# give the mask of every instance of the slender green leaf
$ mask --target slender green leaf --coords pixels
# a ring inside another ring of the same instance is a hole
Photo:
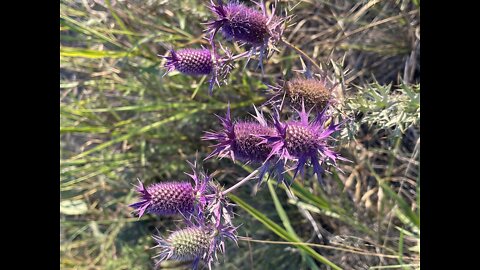
[[[228,197],[243,209],[263,224],[270,230],[282,238],[290,242],[298,242],[298,247],[306,251],[310,255],[318,261],[327,265],[336,270],[343,268],[341,268],[318,253],[310,247],[305,245],[297,240],[293,237],[284,229],[260,212],[248,204],[238,197],[232,194],[229,194]]]
[[[103,51],[87,49],[79,48],[65,47],[61,47],[60,50],[60,56],[67,57],[74,57],[91,58],[95,59],[96,58],[121,58],[129,56],[129,53],[124,51],[113,51],[101,50]],[[130,55],[132,56],[136,55],[131,53]]]
[[[273,201],[275,205],[276,210],[285,228],[290,235],[292,237],[296,239],[297,241],[301,241],[297,234],[295,232],[291,224],[287,214],[284,209],[279,200],[274,188],[271,180],[266,182],[268,183],[267,184]],[[318,268],[313,262],[311,258],[304,250],[300,249],[301,254],[303,258],[305,258],[311,269],[318,269]]]

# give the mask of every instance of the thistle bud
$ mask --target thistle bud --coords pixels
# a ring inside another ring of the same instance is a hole
[[[225,239],[227,238],[237,243],[237,235],[235,227],[221,224],[217,226],[213,226],[211,223],[207,224],[194,219],[193,221],[199,224],[190,223],[189,227],[174,232],[166,239],[160,236],[153,236],[153,237],[157,244],[155,247],[160,249],[156,256],[153,258],[158,258],[156,265],[165,260],[169,260],[184,261],[193,260],[193,269],[196,269],[201,259],[208,264],[209,269],[211,269],[211,264],[215,258],[217,258],[217,251],[221,251],[223,253],[225,250]]]
[[[315,108],[315,111],[322,111],[326,107],[330,100],[331,96],[331,89],[329,89],[323,81],[311,78],[311,79],[296,78],[290,81],[286,82],[285,87],[285,94],[286,98],[291,105],[297,110],[301,110],[302,104],[303,100],[305,105],[308,108]]]
[[[200,227],[191,227],[173,232],[167,239],[164,239],[159,236],[153,236],[161,250],[159,254],[161,260],[171,259],[179,261],[183,261],[192,260],[203,256],[208,253],[211,244],[213,239],[208,230]]]

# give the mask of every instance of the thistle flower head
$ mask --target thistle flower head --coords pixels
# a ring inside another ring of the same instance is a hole
[[[320,79],[314,78],[304,78],[298,77],[288,81],[282,81],[281,83],[274,86],[270,85],[268,87],[273,93],[272,97],[265,103],[276,104],[284,101],[296,110],[302,110],[302,101],[307,108],[311,108],[313,112],[319,113],[325,109],[329,104],[333,102],[332,93],[337,84],[332,84],[324,77]]]
[[[170,52],[170,56],[164,56],[167,60],[165,66],[167,69],[167,73],[172,71],[177,70],[182,73],[188,75],[207,75],[212,73],[213,63],[211,53],[208,49],[192,49],[188,48],[176,51],[172,49]]]
[[[308,108],[315,108],[320,111],[326,107],[330,100],[331,92],[323,82],[319,80],[313,78],[309,79],[297,78],[286,83],[285,92],[291,103],[296,109],[300,110],[302,105],[302,101],[303,99]]]
[[[265,39],[269,37],[268,24],[267,26],[268,18],[263,13],[253,8],[251,8],[239,3],[231,2],[226,5],[224,5],[222,1],[217,1],[216,5],[212,0],[210,8],[217,18],[215,21],[209,23],[211,30],[216,31],[221,28],[224,37],[229,40],[241,41],[253,45],[259,45],[264,43]]]
[[[152,236],[157,243],[156,248],[160,248],[159,253],[153,258],[158,258],[157,264],[165,260],[171,259],[181,261],[195,260],[197,265],[199,259],[208,253],[213,238],[209,230],[201,227],[187,227],[187,228],[175,231],[169,237],[165,239],[160,236]]]
[[[223,127],[223,130],[216,132],[206,132],[206,135],[201,138],[204,140],[213,140],[218,142],[214,145],[215,149],[207,158],[217,155],[218,157],[222,158],[228,155],[232,158],[232,160],[238,159],[243,162],[265,162],[271,150],[271,149],[268,145],[261,142],[265,140],[261,136],[266,135],[271,136],[275,135],[276,132],[274,128],[268,126],[266,121],[261,113],[255,108],[256,114],[256,122],[250,121],[241,121],[233,122],[231,118],[230,108],[228,108],[225,118],[217,116],[220,120]]]
[[[241,4],[237,2],[230,2],[225,5],[222,0],[211,0],[210,9],[215,15],[216,19],[207,23],[208,28],[207,31],[210,32],[210,42],[215,49],[214,38],[217,32],[221,29],[224,37],[228,40],[232,40],[247,44],[252,46],[251,50],[250,57],[258,52],[260,59],[260,65],[263,71],[262,59],[269,55],[275,49],[275,45],[279,42],[283,33],[284,29],[283,25],[287,18],[282,18],[274,15],[276,4],[272,9],[271,14],[268,16],[265,5],[262,0],[261,3],[257,3],[261,10]]]
[[[231,117],[229,106],[225,118],[217,116],[220,120],[224,130],[213,132],[208,132],[201,138],[204,140],[212,140],[218,143],[212,146],[216,147],[206,159],[216,156],[220,158],[228,156],[234,161],[237,159],[245,163],[263,163],[259,169],[259,181],[261,182],[266,172],[277,173],[279,182],[283,180],[283,164],[276,162],[271,162],[270,157],[272,150],[271,146],[264,137],[273,137],[277,136],[277,132],[275,128],[268,125],[262,113],[254,107],[256,114],[255,118],[257,122],[249,121],[241,121],[233,122]]]
[[[200,260],[202,260],[207,263],[210,269],[214,258],[217,258],[217,251],[220,250],[223,254],[225,245],[224,242],[226,237],[237,243],[236,229],[232,226],[223,226],[223,225],[216,227],[210,224],[200,223],[197,224],[190,224],[189,227],[175,231],[166,239],[156,235],[153,237],[157,244],[155,247],[160,249],[156,256],[153,258],[158,258],[157,265],[162,261],[170,259],[180,261],[194,260],[193,263],[193,269],[196,269]]]
[[[313,166],[314,170],[319,182],[323,184],[322,174],[324,170],[321,165],[324,163],[336,166],[336,159],[346,160],[333,150],[329,143],[331,139],[331,134],[340,129],[341,124],[334,124],[332,119],[325,108],[323,111],[318,113],[313,121],[309,121],[308,114],[305,110],[304,104],[302,102],[302,110],[297,112],[300,119],[296,121],[281,122],[278,112],[275,111],[274,117],[274,124],[277,130],[277,136],[264,136],[272,148],[270,156],[276,155],[279,159],[285,162],[290,160],[296,162],[296,166],[293,180],[299,172],[303,172],[305,166],[309,160]],[[332,122],[326,127],[328,121]]]
[[[210,177],[203,173],[198,173],[196,169],[196,164],[189,163],[193,170],[193,174],[188,174],[194,182],[194,187],[189,181],[175,182],[169,182],[152,184],[146,188],[140,180],[137,190],[141,197],[140,201],[130,205],[140,217],[146,212],[159,215],[169,215],[180,214],[186,217],[190,217],[193,213],[197,216],[201,216],[207,203],[207,196],[210,191],[209,183]]]
[[[262,162],[266,160],[266,158],[271,150],[267,144],[261,144],[263,139],[257,135],[272,135],[276,132],[273,128],[259,124],[254,122],[239,122],[234,125],[234,129],[235,141],[232,149],[233,153],[237,153],[237,157],[241,160],[251,161],[256,162]]]
[[[135,208],[135,211],[140,218],[145,212],[161,215],[171,215],[180,213],[188,216],[194,212],[194,204],[195,200],[193,186],[188,182],[172,182],[158,183],[145,187],[139,179],[139,185],[137,186],[137,190],[140,195],[141,199],[140,201],[130,205],[131,207]]]
[[[232,62],[235,57],[231,52],[222,46],[222,50],[225,55],[222,59],[220,54],[213,55],[210,50],[204,48],[200,49],[193,49],[189,48],[176,51],[172,49],[170,52],[170,56],[160,56],[167,60],[165,66],[167,70],[164,76],[173,70],[177,70],[182,73],[190,76],[205,75],[210,75],[209,84],[209,93],[211,96],[215,83],[220,87],[221,81],[226,84],[226,80],[229,74],[234,67]]]

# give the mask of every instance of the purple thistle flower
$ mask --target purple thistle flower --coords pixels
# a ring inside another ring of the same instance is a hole
[[[156,265],[158,266],[162,261],[170,259],[181,261],[195,260],[193,262],[192,268],[196,269],[200,260],[202,260],[207,263],[210,269],[214,258],[217,258],[217,251],[220,250],[223,254],[225,250],[224,238],[228,238],[237,243],[236,228],[229,225],[212,226],[211,224],[207,224],[200,222],[196,222],[199,224],[189,224],[189,227],[173,232],[169,237],[165,239],[160,236],[152,236],[157,243],[155,247],[161,249],[154,258],[158,258]]]
[[[321,174],[325,171],[321,165],[325,163],[336,166],[336,159],[349,161],[342,157],[331,148],[328,143],[331,138],[331,134],[340,129],[341,124],[334,124],[331,116],[327,114],[327,108],[317,114],[316,118],[312,121],[308,121],[308,115],[302,102],[302,110],[297,112],[301,121],[280,122],[278,111],[275,111],[273,119],[277,132],[277,136],[264,136],[273,149],[268,157],[276,155],[279,159],[285,162],[289,160],[296,161],[296,166],[292,182],[298,173],[303,173],[303,168],[309,160],[313,166],[314,171],[320,184],[324,184]],[[331,122],[328,127],[324,127],[329,119]]]
[[[234,2],[230,2],[225,5],[222,0],[217,0],[216,3],[212,0],[209,9],[217,16],[216,20],[206,23],[208,27],[207,31],[210,32],[210,42],[215,51],[214,38],[217,32],[221,29],[224,37],[228,40],[232,40],[242,42],[246,44],[252,45],[250,56],[254,54],[259,50],[260,55],[259,64],[263,69],[262,62],[264,57],[269,55],[272,50],[280,40],[284,30],[282,25],[287,18],[281,18],[274,15],[275,11],[275,6],[272,10],[271,15],[267,15],[266,8],[263,2],[256,4],[261,7],[262,11]],[[268,49],[267,53],[264,52]]]
[[[271,145],[268,144],[264,137],[274,137],[278,134],[275,128],[268,126],[266,121],[262,114],[254,106],[256,113],[255,118],[258,122],[244,121],[238,121],[234,123],[231,118],[230,107],[228,107],[225,118],[218,116],[224,129],[217,132],[208,132],[201,138],[204,140],[212,140],[218,143],[212,146],[216,148],[212,152],[206,159],[210,158],[216,155],[220,158],[228,156],[234,161],[238,159],[246,164],[251,163],[262,163],[259,175],[259,181],[261,182],[264,175],[269,169],[279,171],[283,171],[283,167],[281,163],[275,163],[270,162],[270,154],[272,150]],[[279,181],[282,181],[281,173],[279,173]]]
[[[173,70],[177,70],[184,74],[193,76],[206,75],[211,75],[209,81],[209,93],[211,96],[214,84],[220,85],[219,79],[226,83],[226,79],[233,68],[232,61],[237,58],[242,57],[242,55],[236,56],[232,55],[229,51],[222,47],[223,51],[227,56],[224,58],[220,58],[220,55],[215,55],[215,60],[210,50],[204,48],[200,49],[181,49],[177,51],[173,50],[170,50],[170,56],[160,56],[167,60],[165,66],[168,69],[164,76]]]
[[[257,114],[256,118],[257,122],[245,121],[239,121],[234,123],[231,118],[230,107],[228,107],[225,118],[217,116],[220,120],[223,127],[223,130],[216,132],[206,132],[206,135],[201,138],[204,140],[213,140],[219,142],[213,146],[217,148],[207,157],[207,159],[215,155],[221,158],[229,155],[234,162],[236,158],[246,163],[255,162],[264,162],[272,150],[268,145],[260,143],[263,141],[261,136],[266,135],[272,136],[276,134],[276,132],[274,128],[268,126],[266,121],[261,113],[255,108]]]
[[[145,188],[142,182],[139,179],[139,185],[136,187],[141,196],[141,201],[129,205],[134,208],[140,218],[145,212],[161,215],[171,215],[179,213],[186,215],[192,214],[194,210],[194,192],[192,186],[189,182],[170,182],[153,184]]]
[[[226,39],[231,40],[242,41],[249,44],[255,45],[259,45],[263,44],[269,35],[267,23],[269,18],[257,10],[238,3],[231,2],[226,5],[225,6],[221,0],[217,2],[217,6],[212,0],[210,8],[217,18],[215,21],[208,23],[210,30],[217,31],[221,28],[223,34]]]
[[[210,178],[205,175],[198,175],[194,168],[194,164],[189,163],[194,170],[194,174],[188,174],[193,180],[196,186],[192,187],[191,183],[186,181],[182,182],[169,182],[152,184],[146,188],[140,180],[136,190],[140,193],[141,200],[131,205],[140,218],[145,212],[160,215],[169,215],[180,214],[187,218],[194,214],[201,216],[204,211],[207,202],[208,182]]]
[[[167,73],[172,71],[177,70],[182,73],[188,75],[207,75],[211,74],[213,67],[213,63],[211,53],[208,49],[192,49],[188,48],[176,51],[172,49],[170,52],[170,56],[164,56],[167,60],[165,66],[168,70],[167,69]]]

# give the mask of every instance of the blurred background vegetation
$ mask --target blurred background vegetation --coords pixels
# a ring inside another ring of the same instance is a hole
[[[138,177],[148,184],[166,180],[186,180],[187,160],[193,161],[197,152],[202,159],[211,152],[210,143],[199,140],[204,131],[219,128],[215,114],[223,115],[230,100],[233,118],[245,119],[253,111],[252,104],[260,105],[266,100],[263,82],[271,83],[280,78],[290,78],[302,67],[298,55],[284,47],[266,63],[264,78],[253,62],[244,70],[244,61],[239,62],[230,77],[228,85],[216,89],[210,97],[205,77],[192,78],[173,72],[163,78],[163,56],[170,47],[176,48],[208,46],[202,24],[212,17],[206,6],[207,0],[152,0],[138,1],[62,0],[60,4],[60,34],[61,202],[61,269],[153,269],[153,233],[165,234],[178,226],[178,217],[161,218],[150,215],[136,219],[127,205],[137,199],[132,185]],[[327,186],[323,191],[312,176],[293,185],[294,197],[289,197],[282,186],[268,182],[252,197],[253,183],[237,190],[231,198],[237,205],[235,224],[240,225],[238,247],[230,242],[215,269],[335,269],[335,265],[343,269],[419,269],[420,248],[420,177],[419,173],[420,139],[419,129],[420,29],[419,1],[401,0],[307,0],[303,1],[280,1],[281,8],[289,10],[295,24],[287,28],[284,38],[300,48],[334,74],[341,75],[340,62],[348,72],[339,78],[345,86],[345,99],[339,105],[345,113],[354,119],[339,137],[337,149],[354,163],[340,162],[343,172],[335,171],[326,177]],[[228,160],[211,159],[202,165],[223,185],[230,186],[254,169]],[[161,265],[161,269],[188,269],[189,263],[166,263]],[[237,54],[245,49],[231,44]],[[296,246],[290,242],[304,242]]]

